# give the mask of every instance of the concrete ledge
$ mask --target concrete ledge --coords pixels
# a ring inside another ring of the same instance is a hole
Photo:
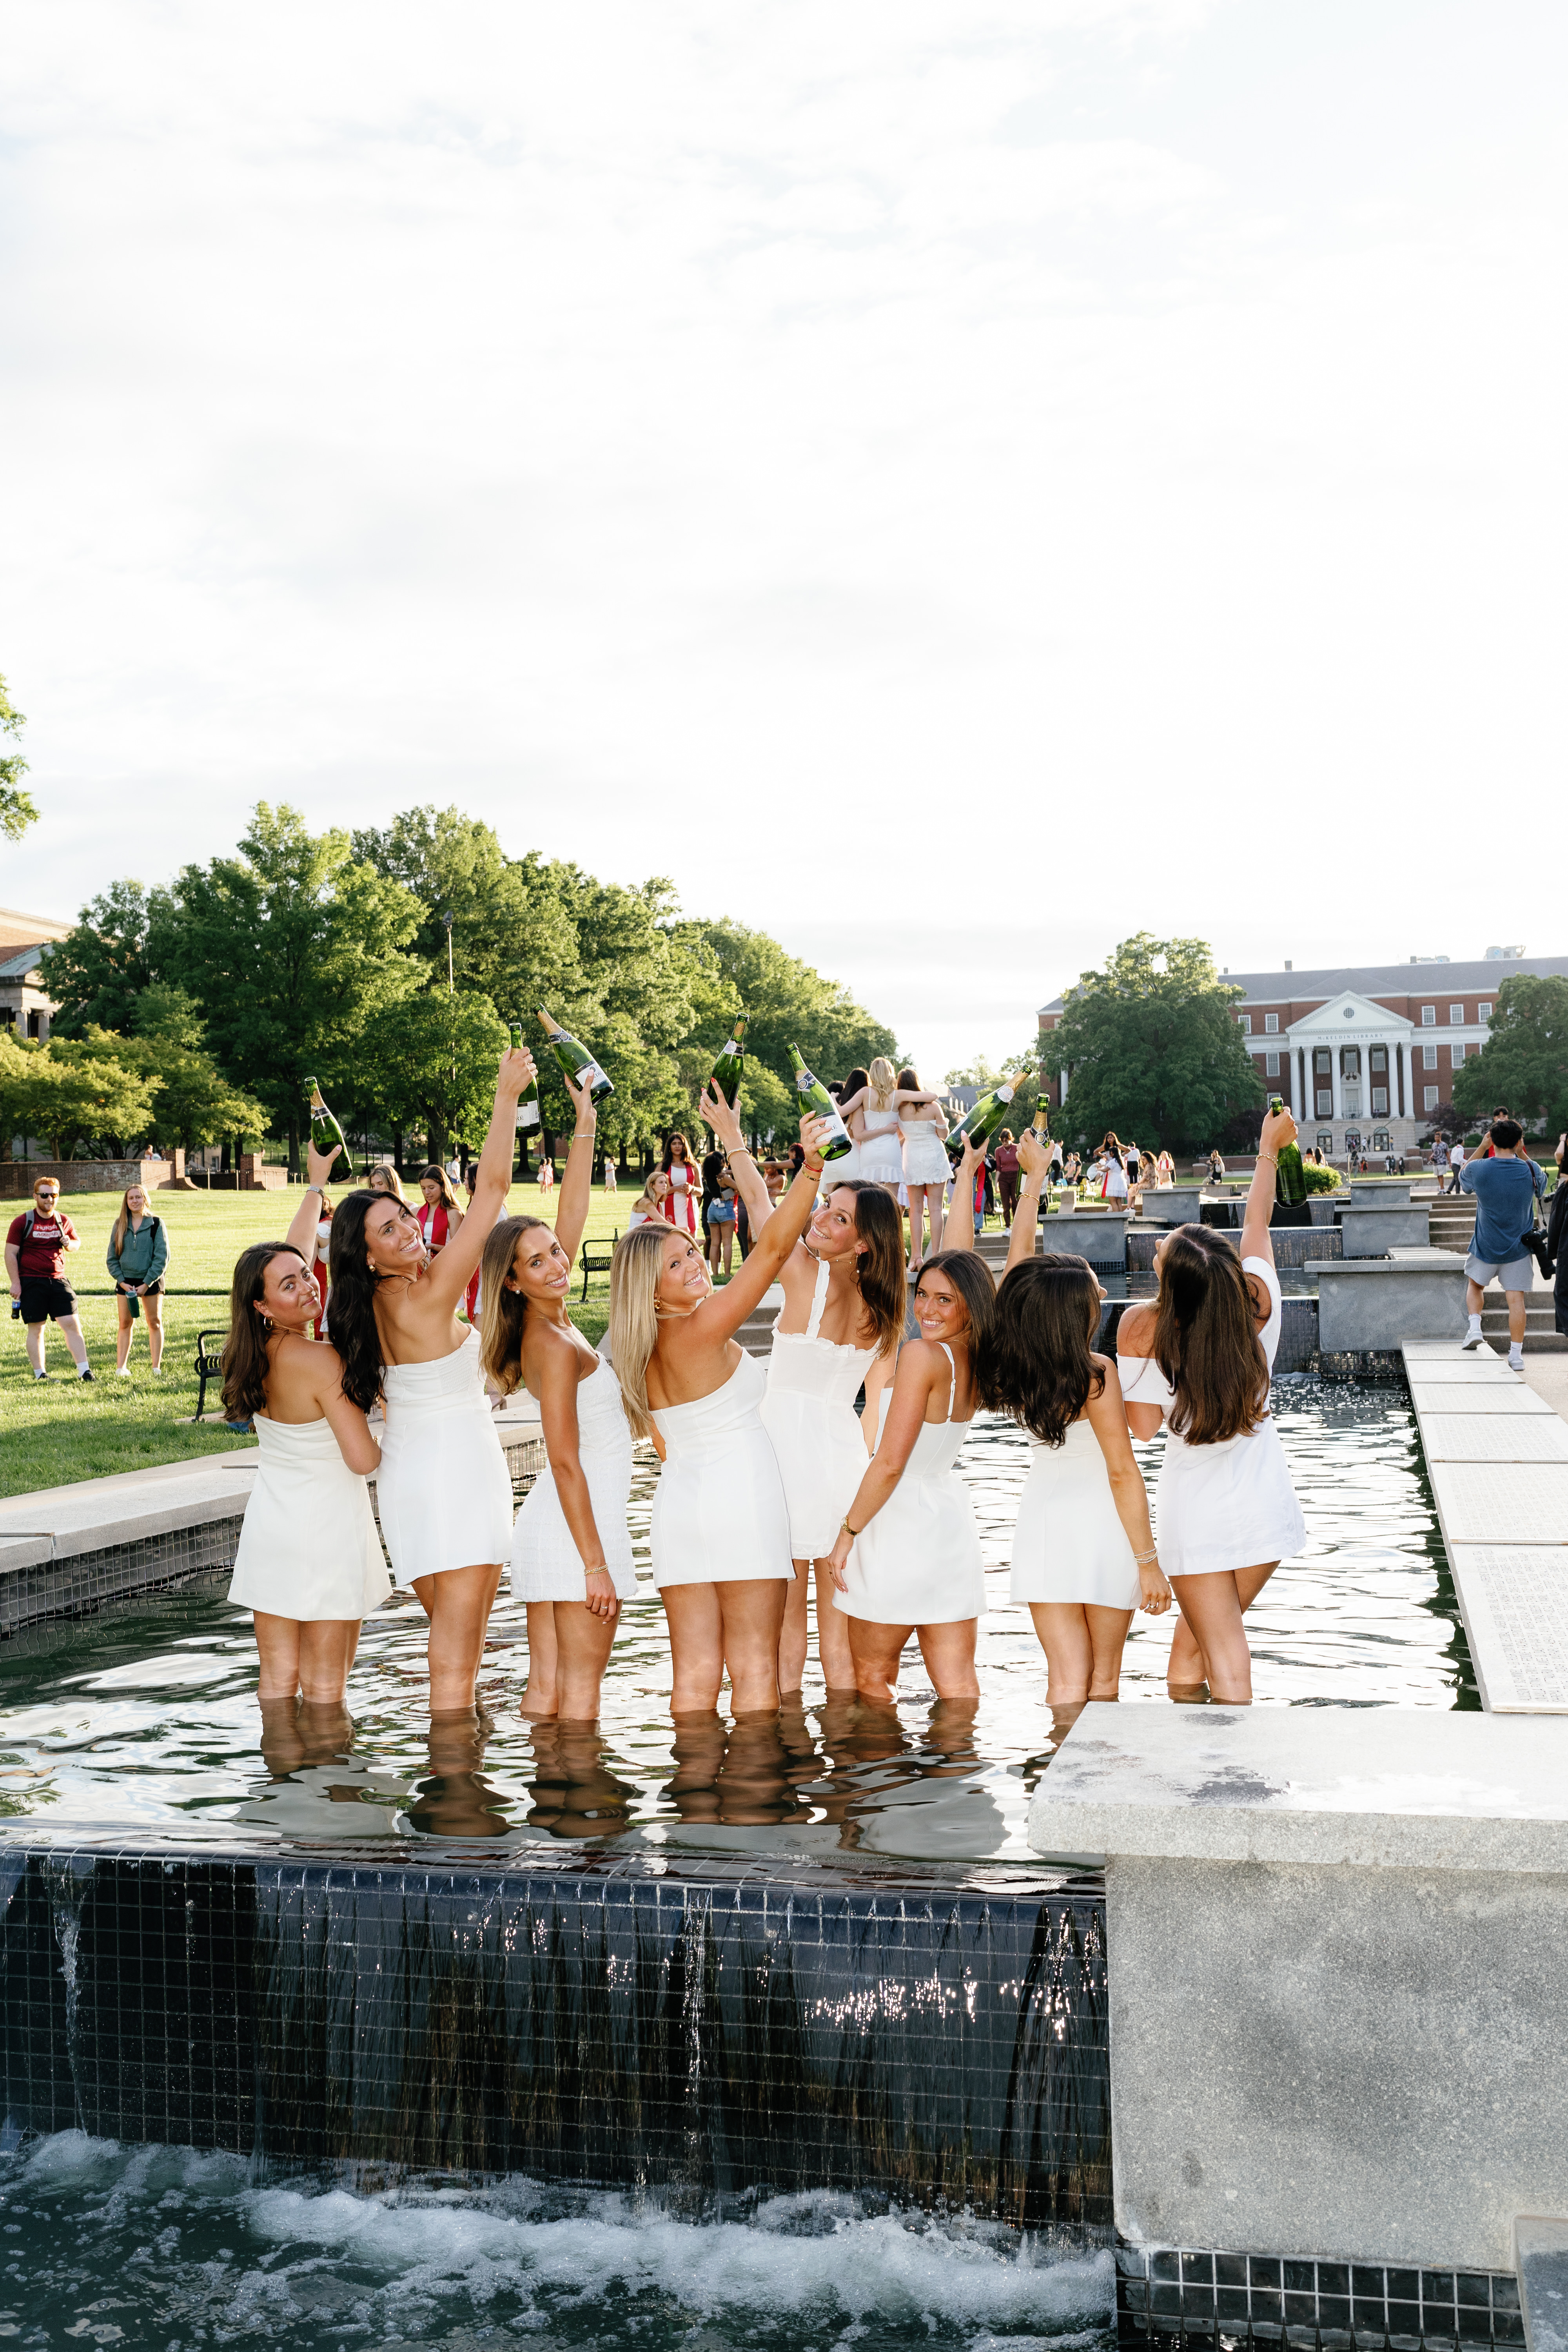
[[[1079,1254],[1094,1265],[1125,1265],[1127,1216],[1122,1211],[1087,1213],[1052,1213],[1038,1220],[1039,1244],[1044,1251]]]
[[[1381,1256],[1394,1249],[1425,1248],[1429,1244],[1429,1213],[1426,1205],[1363,1205],[1356,1202],[1340,1213],[1339,1222],[1345,1258]]]
[[[1463,1263],[1450,1253],[1431,1249],[1406,1251],[1384,1261],[1325,1263],[1319,1276],[1319,1344],[1324,1354],[1397,1350],[1407,1339],[1461,1339],[1467,1328]]]
[[[1529,2352],[1568,2352],[1568,2221],[1521,2216],[1515,2224],[1515,2263],[1520,2287],[1525,2336]]]

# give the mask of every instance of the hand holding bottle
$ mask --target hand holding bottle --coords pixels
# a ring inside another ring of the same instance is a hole
[[[961,1156],[954,1169],[952,1181],[956,1189],[966,1184],[972,1189],[969,1196],[973,1198],[973,1188],[984,1164],[986,1153],[984,1139],[977,1140],[973,1134],[964,1134],[962,1139],[963,1146]]]
[[[841,1129],[842,1122],[835,1118],[807,1116],[800,1121],[800,1139],[806,1155],[805,1166],[813,1175],[820,1175],[824,1165],[824,1148]]]
[[[576,1131],[594,1130],[596,1127],[596,1108],[588,1084],[580,1084],[563,1070],[563,1082],[573,1104],[574,1115],[574,1127]]]
[[[744,1136],[736,1109],[717,1089],[710,1078],[703,1089],[699,1107],[700,1114],[726,1151],[737,1151],[745,1149]]]
[[[1032,1126],[1024,1130],[1018,1139],[1017,1150],[1019,1163],[1025,1178],[1037,1176],[1040,1181],[1037,1190],[1043,1190],[1048,1174],[1051,1160],[1050,1146]]]
[[[1270,1111],[1263,1119],[1260,1137],[1260,1150],[1277,1157],[1279,1151],[1296,1140],[1298,1133],[1296,1121],[1289,1109],[1281,1108],[1278,1112]]]
[[[515,1100],[537,1076],[537,1069],[532,1055],[525,1046],[515,1045],[501,1055],[499,1067],[497,1090],[498,1099]]]

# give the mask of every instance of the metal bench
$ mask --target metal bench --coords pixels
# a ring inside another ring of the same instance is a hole
[[[205,1389],[209,1380],[220,1379],[222,1351],[228,1336],[228,1328],[226,1325],[220,1330],[204,1330],[198,1333],[195,1368],[198,1375],[199,1388],[196,1420],[200,1423],[205,1410]]]
[[[583,1242],[579,1262],[583,1274],[582,1299],[586,1299],[590,1274],[609,1272],[618,1232],[618,1227],[610,1241]]]

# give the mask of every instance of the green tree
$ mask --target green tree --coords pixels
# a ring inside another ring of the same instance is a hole
[[[1479,1055],[1468,1055],[1452,1078],[1454,1109],[1479,1126],[1497,1104],[1507,1103],[1515,1116],[1531,1126],[1542,1126],[1552,1140],[1568,1128],[1568,977],[1516,974],[1501,982],[1486,1041]]]
[[[1048,1055],[1042,1052],[1042,1039],[1037,1034],[1026,1042],[1017,1053],[1000,1065],[994,1065],[983,1055],[963,1067],[950,1070],[945,1074],[942,1084],[952,1087],[975,1087],[984,1091],[1024,1070],[1037,1076],[1043,1062],[1049,1067]]]
[[[78,1067],[89,1061],[115,1062],[144,1081],[151,1097],[150,1131],[160,1143],[194,1150],[231,1138],[259,1137],[268,1128],[266,1106],[229,1086],[209,1054],[200,1049],[200,1024],[193,1023],[190,1000],[173,988],[146,991],[139,1003],[143,1034],[127,1039],[95,1024],[84,1040],[62,1042],[56,1049],[59,1058]]]
[[[259,803],[236,856],[183,868],[173,887],[166,943],[158,959],[163,976],[186,990],[199,1007],[215,1057],[229,1082],[254,1092],[288,1139],[290,1169],[296,1169],[306,1081],[316,1075],[327,1092],[377,1091],[387,1061],[387,1017],[418,985],[423,967],[403,952],[420,921],[420,907],[406,887],[353,856],[347,834],[334,830],[312,836],[296,809]]]
[[[509,1040],[506,1027],[488,997],[469,992],[448,993],[445,987],[397,1002],[378,1022],[380,1078],[375,1105],[395,1127],[423,1129],[431,1159],[444,1160],[452,1140],[478,1145],[487,1129],[493,1103],[499,1056]]]
[[[561,901],[574,927],[579,978],[577,990],[548,1006],[599,1058],[614,1081],[616,1092],[600,1106],[598,1129],[603,1147],[610,1152],[647,1141],[688,1117],[689,1095],[683,1081],[681,1045],[698,1014],[695,983],[706,967],[684,952],[677,939],[679,910],[672,882],[657,877],[636,887],[603,883],[573,865],[554,867]],[[552,1057],[540,1052],[543,1035],[535,1023],[524,1034],[540,1060],[542,1105],[547,1132],[566,1132],[571,1126],[572,1108]]]
[[[1191,939],[1160,940],[1142,932],[1118,945],[1101,971],[1087,971],[1066,996],[1064,1017],[1047,1042],[1049,1066],[1069,1071],[1068,1100],[1058,1124],[1067,1137],[1095,1142],[1108,1129],[1183,1152],[1207,1150],[1239,1113],[1262,1102],[1264,1095],[1231,1008],[1240,992],[1218,979],[1207,943]]]
[[[79,1145],[92,1146],[146,1132],[153,1095],[143,1078],[118,1059],[53,1044],[32,1045],[5,1038],[0,1055],[0,1128],[6,1136],[40,1137],[47,1141],[52,1157],[63,1160],[75,1156]]]
[[[59,1008],[51,1024],[53,1034],[80,1037],[93,1025],[128,1034],[134,1024],[136,998],[157,979],[154,962],[160,928],[166,933],[171,909],[168,893],[155,889],[149,893],[137,879],[113,881],[107,890],[83,907],[72,930],[45,951],[47,985]]]
[[[792,1136],[800,1112],[789,1048],[797,1045],[819,1077],[835,1080],[881,1054],[898,1065],[900,1058],[895,1034],[858,1003],[847,989],[795,957],[766,933],[725,919],[683,925],[680,936],[706,944],[729,991],[727,998],[718,992],[690,1040],[689,1071],[700,1083],[735,1016],[746,1013],[747,1073],[742,1101],[758,1133]]]
[[[31,796],[20,787],[20,779],[26,772],[28,764],[17,751],[0,751],[0,834],[12,840],[19,839],[28,826],[37,821],[38,813]],[[0,677],[0,735],[9,736],[14,742],[19,741],[25,718],[10,702],[4,677]]]
[[[552,865],[533,855],[510,860],[491,827],[450,807],[441,811],[427,805],[401,813],[385,830],[357,830],[352,836],[353,856],[405,890],[420,908],[410,950],[427,962],[432,982],[445,987],[447,974],[447,914],[451,914],[452,973],[457,989],[486,996],[510,1018],[518,1013],[529,1021],[540,1003],[576,997],[580,989],[574,922],[563,901],[563,883],[576,869]]]

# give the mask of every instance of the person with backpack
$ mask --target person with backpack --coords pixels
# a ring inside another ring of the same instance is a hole
[[[45,1324],[54,1319],[64,1337],[80,1381],[93,1381],[73,1289],[64,1275],[66,1255],[80,1247],[79,1238],[70,1219],[59,1209],[59,1185],[56,1180],[40,1177],[34,1185],[33,1207],[12,1221],[5,1241],[5,1256],[15,1314],[25,1323],[28,1360],[36,1381],[47,1379],[45,1357]]]
[[[117,1336],[117,1375],[127,1376],[136,1318],[144,1313],[147,1326],[151,1371],[160,1374],[164,1337],[162,1318],[163,1283],[170,1254],[164,1221],[151,1213],[147,1192],[137,1183],[126,1189],[106,1253],[107,1270],[115,1286],[119,1325]]]

